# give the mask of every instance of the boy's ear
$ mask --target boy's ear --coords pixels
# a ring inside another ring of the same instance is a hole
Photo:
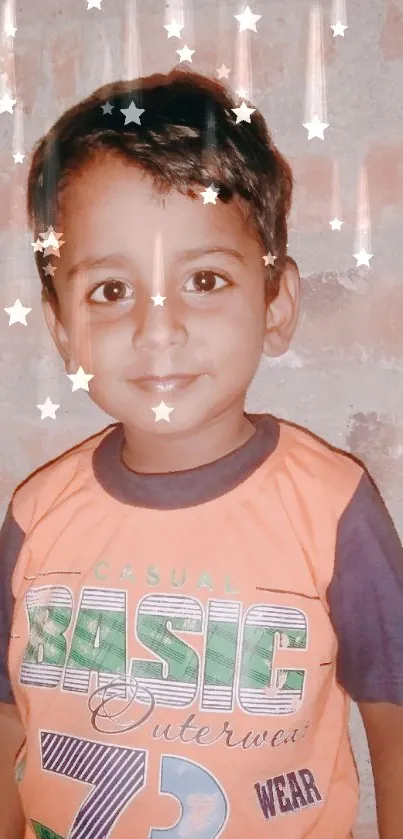
[[[298,267],[292,258],[287,257],[284,270],[280,278],[278,295],[267,305],[266,322],[266,330],[264,338],[263,353],[268,356],[274,357],[279,356],[287,351],[298,322],[300,306],[300,277]]]
[[[58,311],[57,304],[50,301],[43,297],[42,300],[42,306],[44,315],[49,331],[58,351],[64,362],[67,369],[71,359],[71,353],[69,341],[67,334],[61,322]]]

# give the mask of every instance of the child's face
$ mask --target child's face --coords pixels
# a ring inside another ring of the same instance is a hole
[[[68,372],[76,372],[80,365],[95,377],[89,383],[90,396],[106,413],[143,434],[169,434],[189,432],[228,411],[244,411],[245,394],[255,374],[265,344],[269,319],[274,333],[276,315],[264,303],[264,281],[268,271],[262,258],[264,251],[234,205],[207,204],[172,191],[164,200],[154,191],[151,177],[117,159],[104,157],[71,181],[63,196],[61,230],[64,240],[54,280],[60,307],[59,319],[44,304],[48,323],[63,359],[70,359]],[[184,389],[162,393],[144,390],[135,380],[144,375],[164,376],[177,373],[195,375],[195,381]],[[152,409],[162,401],[174,409],[168,422],[158,422]],[[104,264],[83,269],[69,276],[78,262],[104,258]],[[154,305],[152,295],[165,297],[163,306]],[[280,295],[277,305],[284,318]],[[228,253],[223,249],[236,250],[240,256]],[[220,246],[224,252],[211,252]]]

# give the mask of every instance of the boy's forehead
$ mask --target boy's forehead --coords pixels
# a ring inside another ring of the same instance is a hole
[[[165,210],[166,208],[167,202],[165,196],[162,196],[153,192],[152,192],[150,196],[150,201]]]
[[[167,248],[171,242],[186,239],[199,242],[206,240],[213,241],[224,237],[228,240],[248,239],[244,216],[236,199],[225,204],[217,198],[215,203],[205,203],[201,193],[207,189],[204,185],[192,184],[192,191],[197,197],[192,199],[181,190],[162,188],[155,182],[151,174],[134,166],[113,160],[86,168],[77,180],[73,177],[63,196],[61,226],[67,246],[64,250],[77,249],[86,251],[100,241],[105,245],[105,240],[112,245],[114,250],[128,243],[128,239],[140,241],[143,246],[150,244],[158,232]]]

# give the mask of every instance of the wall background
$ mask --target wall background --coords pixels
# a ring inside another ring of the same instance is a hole
[[[307,140],[305,102],[307,79],[307,52],[311,3],[307,0],[263,0],[251,3],[252,12],[262,15],[256,33],[249,33],[253,104],[261,109],[277,144],[293,166],[295,181],[294,204],[290,219],[289,252],[299,263],[303,288],[301,321],[291,351],[274,363],[264,358],[248,394],[248,410],[268,411],[307,426],[333,444],[355,453],[365,461],[382,492],[399,531],[403,536],[403,334],[403,289],[401,278],[403,203],[403,0],[323,0],[323,64],[326,78],[327,128],[324,140]],[[30,234],[25,221],[25,187],[31,147],[62,111],[103,83],[117,78],[168,70],[179,61],[175,50],[186,44],[194,50],[193,68],[211,74],[223,63],[232,70],[228,81],[234,86],[237,23],[232,16],[243,11],[245,4],[226,0],[193,0],[186,3],[184,37],[168,39],[163,26],[179,8],[159,0],[137,0],[138,30],[134,0],[102,0],[101,9],[87,10],[87,0],[43,0],[33,3],[23,0],[15,5],[16,38],[1,39],[1,72],[14,73],[14,97],[22,105],[21,142],[17,142],[15,119],[8,113],[0,114],[0,425],[1,433],[0,510],[2,518],[14,487],[36,468],[114,420],[93,405],[84,391],[74,392],[44,326]],[[359,716],[353,707],[351,728],[362,784],[362,797],[356,839],[375,839],[373,788],[367,749]],[[368,191],[371,267],[355,267],[358,171],[364,172]],[[12,305],[17,297],[32,309],[26,324],[10,327],[3,307]],[[56,420],[41,420],[36,405],[49,397],[60,405]],[[344,38],[334,37],[330,27],[341,13],[348,27]],[[329,221],[336,215],[345,222],[340,231],[332,232]],[[15,165],[12,154],[19,150],[27,155],[22,165]],[[10,61],[10,42],[14,51],[14,67]]]

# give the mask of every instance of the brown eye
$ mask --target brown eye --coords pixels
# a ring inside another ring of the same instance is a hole
[[[90,299],[94,302],[99,303],[112,303],[119,302],[130,299],[133,291],[127,284],[122,281],[116,280],[108,280],[96,287],[90,295]],[[124,296],[125,290],[130,293],[128,296]]]
[[[200,294],[218,290],[226,285],[230,285],[229,281],[212,271],[205,270],[203,271],[199,271],[192,275],[188,282],[194,279],[194,288],[193,290]],[[225,285],[217,287],[217,280],[222,282]]]

